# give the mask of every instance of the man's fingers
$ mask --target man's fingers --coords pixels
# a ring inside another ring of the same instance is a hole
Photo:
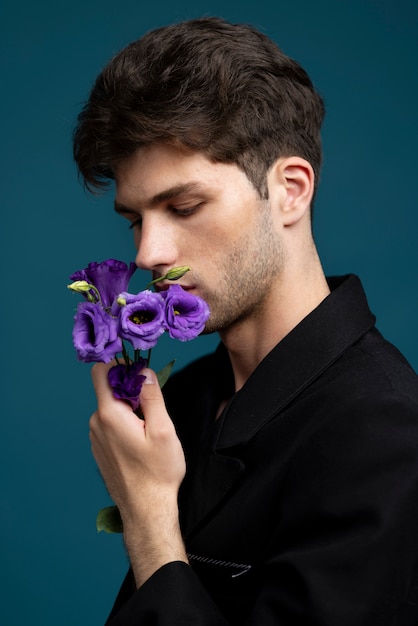
[[[148,368],[144,368],[141,372],[146,378],[142,386],[140,397],[140,406],[146,422],[150,425],[156,426],[158,425],[162,426],[167,420],[168,416],[163,396],[158,381],[156,373],[152,370]]]
[[[138,374],[146,377],[140,393],[140,407],[145,419],[147,426],[148,433],[150,434],[152,429],[154,434],[172,429],[172,422],[168,415],[163,397],[156,373],[149,368],[145,368]],[[108,364],[96,363],[92,369],[92,378],[97,398],[98,408],[98,413],[103,419],[105,415],[119,414],[120,403],[114,397],[108,381],[108,375],[109,369],[116,363],[112,362]],[[122,403],[125,410],[127,403]]]
[[[107,364],[101,363],[95,363],[91,370],[91,374],[94,387],[99,407],[105,401],[109,401],[109,397],[113,397],[113,395],[108,382],[108,373],[110,369],[116,363],[113,361]]]

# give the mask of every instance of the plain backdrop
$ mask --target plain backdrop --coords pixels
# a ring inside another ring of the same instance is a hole
[[[417,197],[418,4],[413,0],[301,0],[297,2],[221,0],[146,3],[139,0],[20,1],[3,7],[0,18],[1,72],[1,303],[2,357],[0,427],[0,590],[0,623],[5,626],[40,624],[47,626],[102,626],[127,566],[120,535],[97,534],[94,521],[98,509],[111,503],[90,454],[88,419],[95,406],[88,365],[77,362],[71,340],[72,319],[79,298],[66,289],[71,272],[112,256],[128,262],[134,257],[133,241],[125,223],[113,213],[111,195],[92,199],[82,188],[72,160],[71,137],[74,121],[100,68],[122,47],[154,27],[202,15],[218,15],[235,22],[249,22],[260,28],[307,69],[326,102],[327,114],[324,130],[324,170],[316,205],[315,230],[319,251],[327,274],[359,273],[380,330],[403,351],[414,367],[418,366],[417,310],[418,306]],[[167,340],[155,349],[155,368],[177,356],[177,368],[216,345],[217,337],[204,337],[186,345]],[[137,273],[138,287],[144,286],[146,279]]]

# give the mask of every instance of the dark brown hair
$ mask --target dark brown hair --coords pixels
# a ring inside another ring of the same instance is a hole
[[[262,197],[267,197],[266,175],[269,168],[279,156],[300,156],[310,161],[318,181],[322,157],[320,131],[324,113],[323,101],[303,68],[283,53],[273,41],[250,25],[234,24],[214,17],[190,20],[151,31],[119,52],[99,74],[87,102],[79,115],[74,134],[74,157],[86,185],[91,190],[105,186],[108,179],[112,179],[114,167],[141,146],[160,142],[181,145],[203,153],[214,162],[234,163],[245,173]]]

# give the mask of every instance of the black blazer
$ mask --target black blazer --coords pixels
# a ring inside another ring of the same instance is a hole
[[[136,592],[129,571],[108,621],[109,626],[153,625],[158,626],[225,626],[229,624],[259,626],[412,626],[418,623],[418,377],[395,348],[384,340],[376,329],[359,281],[355,276],[329,279],[332,293],[266,356],[241,390],[231,398],[220,419],[213,419],[221,401],[230,397],[234,381],[224,346],[171,378],[165,389],[168,406],[185,450],[188,469],[179,497],[181,525],[191,566],[175,562],[162,567]]]

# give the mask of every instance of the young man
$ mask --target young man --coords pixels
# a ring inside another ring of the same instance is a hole
[[[108,625],[236,625],[404,626],[418,623],[418,379],[403,357],[378,333],[357,276],[325,278],[312,236],[311,209],[321,163],[320,131],[324,104],[304,70],[255,29],[209,17],[154,30],[119,53],[100,74],[77,123],[74,147],[76,162],[89,188],[116,180],[115,210],[131,222],[137,244],[136,264],[158,278],[177,265],[192,267],[180,282],[184,288],[206,299],[212,311],[205,332],[219,332],[221,343],[214,354],[201,359],[170,379],[162,394],[151,370],[140,394],[144,421],[138,419],[126,404],[114,399],[107,383],[107,365],[95,365],[92,372],[99,406],[91,419],[92,450],[109,491],[121,513],[126,547],[131,566],[108,621]]]

